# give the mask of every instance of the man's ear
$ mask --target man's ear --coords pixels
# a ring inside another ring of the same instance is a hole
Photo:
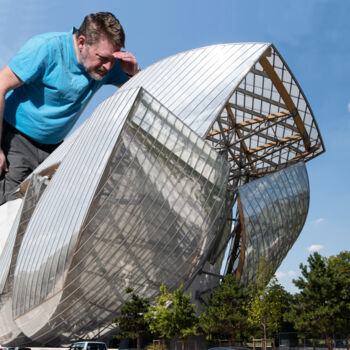
[[[77,39],[77,44],[80,51],[82,50],[86,43],[86,39],[84,35],[80,35]]]

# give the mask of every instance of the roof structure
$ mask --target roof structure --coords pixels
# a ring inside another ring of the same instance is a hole
[[[90,118],[26,179],[19,190],[23,200],[0,257],[0,340],[2,344],[21,345],[28,344],[63,345],[82,338],[94,338],[108,327],[118,308],[127,300],[126,287],[131,286],[138,293],[148,297],[156,296],[163,282],[172,290],[182,283],[199,298],[219,276],[226,251],[225,273],[235,273],[247,282],[255,278],[255,262],[264,256],[276,269],[300,233],[308,212],[309,188],[305,162],[324,152],[324,146],[310,106],[291,72],[273,45],[266,43],[240,43],[209,46],[174,55],[150,66],[138,74],[98,107]],[[298,218],[294,218],[296,204],[298,208]],[[267,215],[272,210],[276,216]]]

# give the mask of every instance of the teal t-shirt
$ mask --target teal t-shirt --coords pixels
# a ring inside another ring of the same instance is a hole
[[[63,140],[75,123],[87,103],[98,89],[105,84],[120,85],[127,81],[128,77],[120,67],[118,60],[104,78],[99,81],[92,79],[86,72],[83,66],[78,63],[75,53],[72,35],[74,28],[71,32],[59,33],[49,33],[38,35],[30,39],[9,62],[9,67],[25,84],[8,93],[5,104],[4,119],[17,129],[40,143],[49,144],[56,144]]]

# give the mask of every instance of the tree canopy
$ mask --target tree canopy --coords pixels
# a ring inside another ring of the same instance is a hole
[[[156,298],[156,305],[150,306],[149,311],[145,316],[150,326],[152,333],[157,333],[164,337],[170,338],[178,337],[181,339],[185,339],[190,336],[197,334],[197,326],[198,322],[195,309],[193,304],[191,304],[191,296],[185,294],[182,290],[182,285],[173,293],[169,293],[165,285],[160,286],[161,295]]]
[[[148,298],[144,298],[138,295],[133,293],[130,300],[125,302],[120,311],[120,316],[117,317],[112,321],[117,324],[119,331],[117,338],[124,338],[137,339],[137,348],[140,349],[141,347],[141,336],[149,332],[149,326],[147,321],[144,317],[144,314],[148,311],[150,304]],[[126,293],[129,294],[133,292],[132,288],[126,289]]]
[[[223,338],[230,337],[233,342],[236,337],[243,337],[246,333],[248,325],[247,314],[245,307],[248,295],[247,291],[234,275],[227,275],[222,281],[218,281],[217,286],[207,298],[207,304],[203,306],[203,311],[199,318],[199,323],[201,328],[207,336],[207,340],[213,340],[219,338]]]
[[[309,256],[306,265],[300,264],[301,276],[293,281],[300,291],[292,296],[279,284],[273,274],[273,270],[264,259],[260,260],[256,279],[246,288],[239,282],[235,276],[230,274],[224,277],[211,292],[203,306],[203,310],[198,320],[194,306],[191,302],[191,296],[184,293],[181,286],[171,294],[163,284],[160,288],[160,295],[155,298],[155,305],[150,305],[149,299],[141,297],[133,293],[130,300],[126,301],[120,310],[120,315],[113,321],[117,323],[119,330],[119,338],[136,338],[139,349],[141,336],[150,331],[164,338],[179,338],[183,340],[193,335],[197,335],[198,325],[205,334],[208,340],[215,340],[230,337],[233,343],[238,337],[245,339],[252,335],[265,338],[273,337],[284,327],[290,328],[292,323],[297,332],[312,333],[314,338],[324,335],[329,350],[332,350],[332,339],[334,335],[349,339],[350,319],[350,251],[345,251],[329,258],[323,257],[317,252]],[[130,287],[127,294],[134,292]]]
[[[323,334],[326,340],[328,348],[332,350],[332,343],[331,339],[334,334],[341,333],[346,336],[349,328],[350,294],[350,252],[343,252],[337,255],[326,258],[316,252],[307,259],[308,265],[299,264],[302,276],[292,282],[299,288],[299,292],[296,296],[296,302],[289,313],[288,318],[293,321],[296,329],[300,331],[311,332],[315,335]]]
[[[273,275],[273,268],[263,259],[261,259],[258,266],[257,278],[256,281],[250,284],[250,291],[251,297],[247,305],[248,319],[253,327],[259,327],[262,329],[263,337],[266,340],[268,336],[272,337],[276,334],[280,327],[283,320],[283,315],[286,309],[286,300],[289,300],[289,295],[280,284],[277,283],[277,279]]]

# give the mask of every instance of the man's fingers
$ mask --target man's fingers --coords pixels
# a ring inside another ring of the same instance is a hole
[[[113,54],[113,56],[117,59],[124,60],[122,61],[136,62],[136,58],[130,53],[128,52],[120,51]]]
[[[126,56],[130,55],[130,53],[126,51],[118,51],[114,53],[113,52],[113,56],[116,58],[121,59]]]
[[[123,51],[118,51],[113,54],[114,57],[119,60],[120,67],[130,76],[131,76],[135,75],[138,69],[138,63],[134,55],[129,52]]]

